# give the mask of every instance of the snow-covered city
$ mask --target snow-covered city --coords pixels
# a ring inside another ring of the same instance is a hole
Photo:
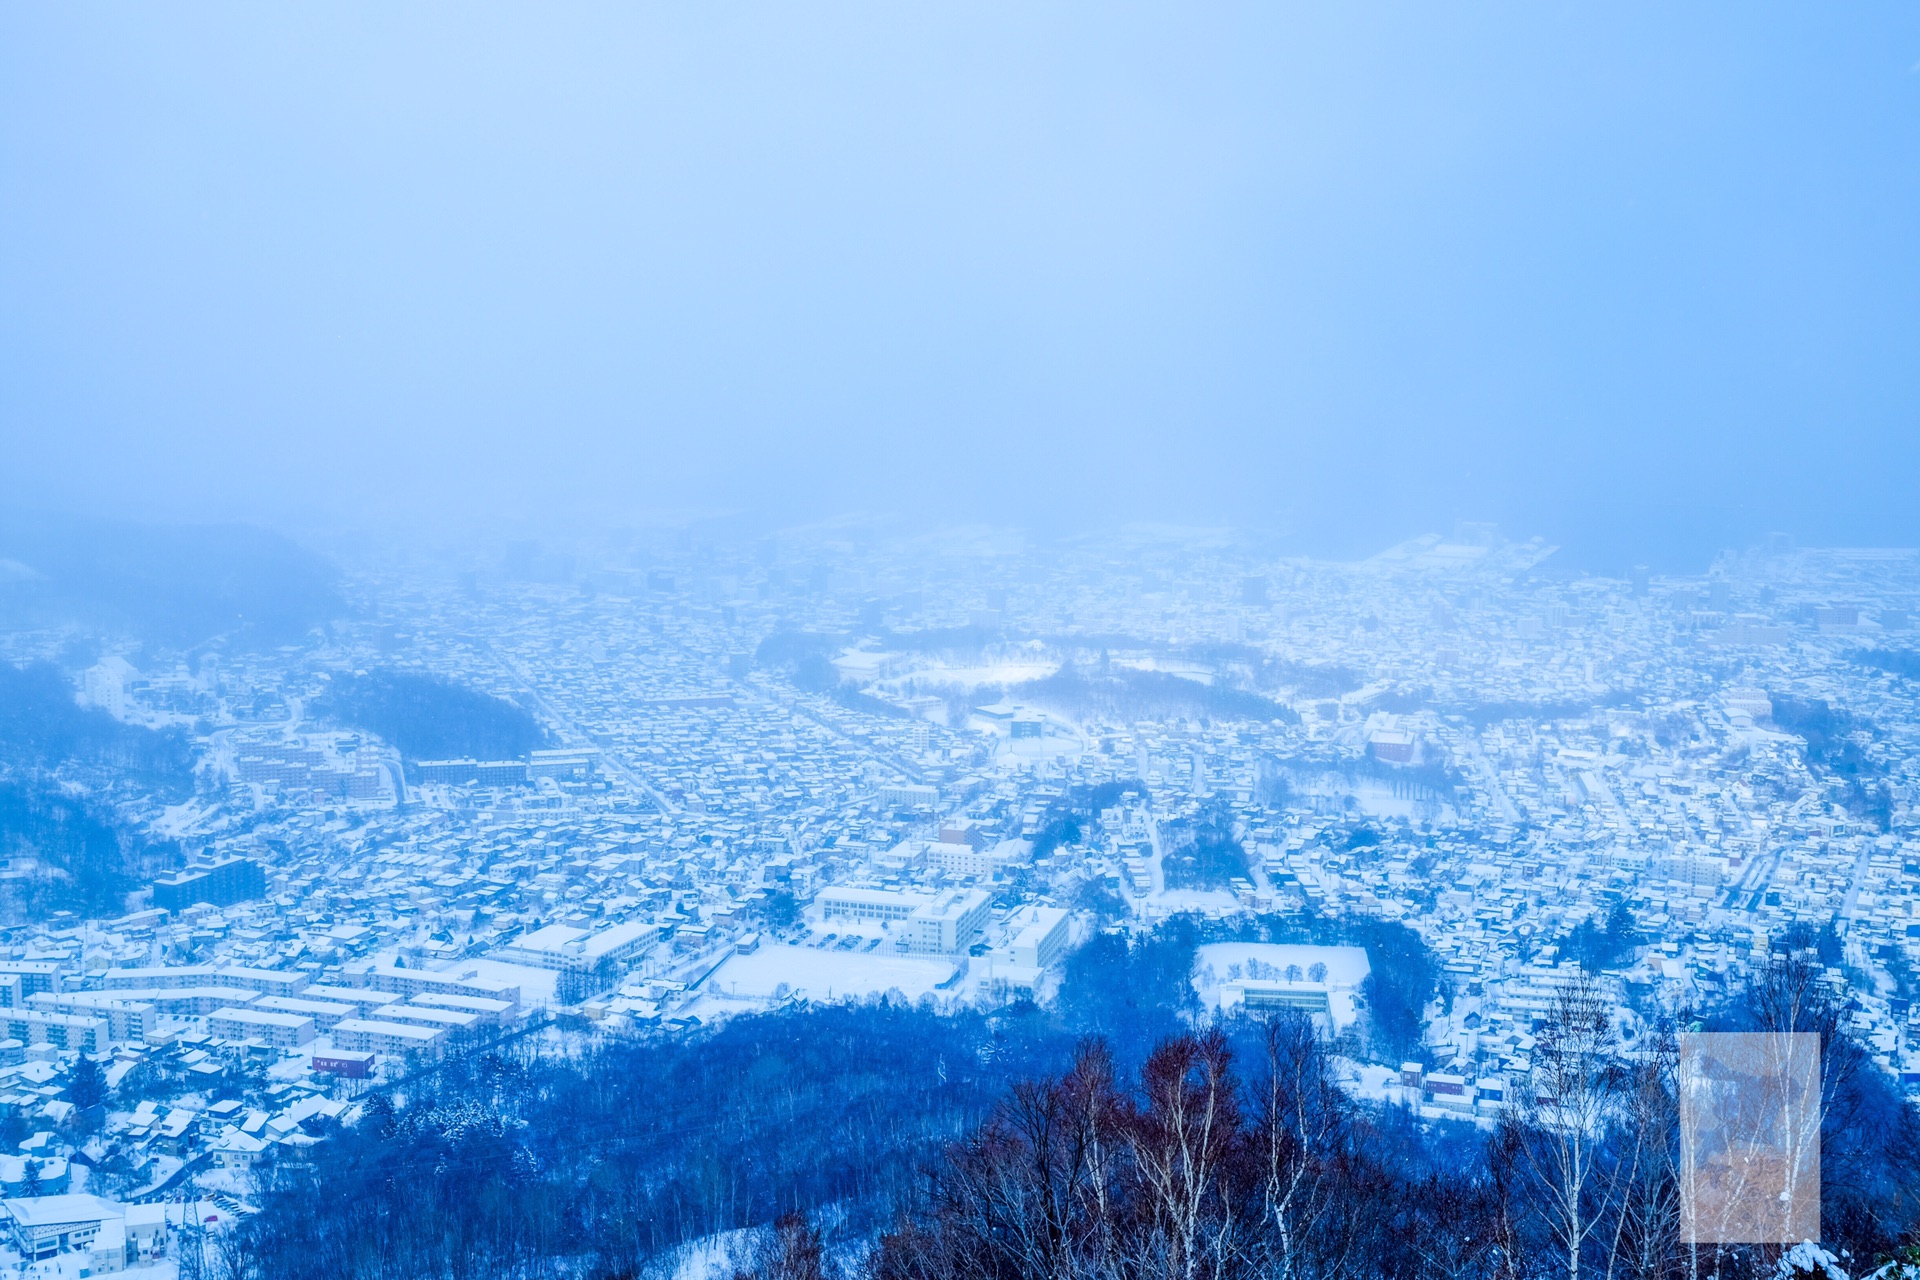
[[[1877,1069],[1920,1095],[1914,965],[1920,958],[1920,707],[1909,627],[1920,606],[1920,556],[1771,544],[1722,558],[1705,577],[1609,579],[1554,572],[1553,548],[1473,526],[1353,563],[1271,557],[1224,534],[1151,532],[1041,546],[985,530],[928,536],[898,548],[862,529],[801,530],[739,549],[685,529],[562,553],[522,542],[481,563],[384,555],[345,575],[343,616],[302,640],[266,650],[103,645],[67,675],[89,638],[58,626],[6,635],[16,705],[64,697],[75,740],[113,728],[177,746],[187,783],[111,781],[106,761],[77,752],[52,770],[60,785],[110,793],[130,844],[111,895],[78,900],[61,860],[18,846],[0,876],[31,920],[7,929],[1,972],[8,1195],[73,1198],[73,1215],[102,1215],[88,1248],[137,1258],[178,1230],[182,1204],[244,1216],[260,1161],[329,1162],[329,1136],[443,1056],[531,1037],[553,1042],[690,1030],[750,1012],[886,997],[940,1009],[1052,1002],[1066,958],[1095,934],[1149,931],[1171,919],[1393,922],[1416,934],[1436,970],[1403,1064],[1367,1037],[1369,954],[1362,946],[1218,942],[1197,949],[1190,979],[1204,1011],[1301,1009],[1339,1046],[1355,1094],[1491,1126],[1527,1080],[1538,1022],[1570,981],[1597,973],[1626,1040],[1725,997],[1755,963],[1793,946],[1811,946]]]

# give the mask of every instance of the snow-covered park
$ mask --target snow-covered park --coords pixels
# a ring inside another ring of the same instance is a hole
[[[919,956],[888,955],[881,952],[849,952],[800,946],[766,945],[751,953],[732,956],[704,982],[702,991],[713,999],[766,1002],[793,996],[816,1001],[855,1000],[896,990],[911,1000],[930,993],[954,976],[956,966],[948,960]]]
[[[1358,1016],[1353,995],[1371,970],[1366,950],[1359,947],[1300,944],[1220,943],[1201,946],[1196,953],[1192,982],[1203,1005],[1212,1010],[1253,1009],[1265,1004],[1294,1006],[1308,1012],[1325,1014],[1332,1032],[1342,1031]]]

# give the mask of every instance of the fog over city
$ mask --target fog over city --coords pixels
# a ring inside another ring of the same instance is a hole
[[[935,494],[964,494],[970,515],[1068,527],[1129,517],[1255,524],[1349,555],[1459,519],[1489,520],[1612,560],[1686,561],[1779,528],[1820,542],[1911,543],[1916,308],[1920,19],[1887,5],[1839,21],[1779,6],[1742,16],[1630,6],[1327,11],[1269,7],[948,7],[368,8],[271,15],[196,5],[114,14],[50,6],[10,11],[0,52],[0,188],[10,232],[0,244],[9,497],[92,512],[333,527],[755,509],[789,522],[852,511],[919,512]]]
[[[1903,7],[932,5],[14,6],[0,11],[0,1271],[41,1278],[428,1280],[1920,1280],[1920,12]]]

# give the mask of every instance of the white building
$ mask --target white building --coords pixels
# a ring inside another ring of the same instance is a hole
[[[28,997],[27,1006],[34,1011],[104,1019],[107,1023],[110,1037],[117,1041],[140,1041],[154,1025],[156,1009],[148,1004],[123,998],[121,993],[89,992],[42,993]]]
[[[43,1262],[67,1253],[85,1254],[93,1274],[122,1271],[126,1264],[126,1208],[114,1201],[86,1194],[67,1194],[4,1200],[15,1247],[25,1261]]]
[[[334,1046],[339,1050],[380,1053],[405,1056],[437,1049],[447,1036],[445,1030],[416,1024],[382,1020],[348,1019],[336,1025],[331,1035]]]
[[[889,784],[880,787],[878,797],[881,804],[890,808],[931,809],[938,803],[938,790],[931,786],[908,784]]]
[[[559,924],[550,925],[523,936],[495,953],[500,960],[562,972],[573,970],[610,979],[623,972],[658,942],[662,931],[656,923],[638,921],[610,926],[594,932]]]
[[[520,988],[513,984],[480,977],[477,970],[468,970],[458,975],[415,969],[405,969],[392,966],[374,966],[365,971],[368,984],[371,989],[410,998],[423,993],[469,996],[507,1001],[517,1007],[520,1002]]]
[[[214,1011],[208,1018],[208,1033],[217,1038],[232,1041],[257,1040],[279,1049],[295,1049],[315,1039],[315,1019],[306,1015],[251,1008],[229,1008]]]
[[[311,1018],[320,1032],[328,1032],[342,1020],[360,1016],[360,1009],[355,1005],[312,999],[270,996],[262,996],[248,1007],[254,1010],[301,1016]]]
[[[381,1021],[439,1029],[449,1035],[469,1032],[488,1025],[480,1015],[468,1012],[403,1003],[386,1006],[381,1011]]]
[[[498,1027],[512,1020],[517,1009],[506,1001],[478,998],[424,993],[411,999],[408,1003],[411,1007],[449,1010],[474,1016],[480,1025]],[[394,1009],[399,1006],[386,1006],[386,1009]]]
[[[838,886],[820,891],[816,899],[826,921],[841,920],[889,923],[905,920],[916,910],[932,901],[933,895],[871,888]]]
[[[906,922],[905,933],[909,950],[929,954],[952,954],[967,950],[983,933],[991,914],[991,898],[985,890],[974,889],[966,891],[941,894],[934,901],[913,913]]]
[[[310,980],[305,973],[234,966],[199,965],[108,969],[101,975],[104,989],[115,991],[141,990],[150,991],[215,986],[253,991],[259,994],[286,997],[297,996]]]
[[[82,673],[81,690],[84,702],[123,721],[126,716],[126,687],[138,674],[138,670],[120,656],[109,656]]]
[[[845,920],[896,927],[902,949],[923,954],[953,954],[967,949],[981,935],[990,917],[991,899],[984,890],[972,889],[937,894],[852,887],[838,887],[822,891],[817,898],[826,921]]]
[[[1020,911],[1009,923],[1008,949],[1012,962],[1017,965],[1043,969],[1051,965],[1065,950],[1070,938],[1070,914],[1064,909],[1045,907],[1034,907]]]
[[[97,1054],[106,1052],[110,1046],[111,1034],[107,1020],[100,1017],[32,1010],[0,1010],[0,1036],[27,1044],[51,1043],[59,1048]]]

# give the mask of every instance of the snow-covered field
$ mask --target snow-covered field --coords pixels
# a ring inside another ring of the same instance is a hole
[[[699,1238],[680,1247],[673,1255],[671,1280],[725,1280],[749,1263],[754,1243],[760,1233],[752,1228],[725,1232]]]
[[[1336,1056],[1333,1060],[1335,1078],[1349,1095],[1361,1100],[1379,1103],[1396,1103],[1402,1101],[1404,1095],[1400,1085],[1400,1074],[1395,1068],[1374,1064],[1366,1064]]]
[[[455,974],[477,970],[480,978],[509,983],[520,986],[522,1006],[549,1005],[553,1003],[558,974],[552,970],[491,959],[464,959],[445,966],[447,970]]]
[[[1147,913],[1157,918],[1188,912],[1234,912],[1240,909],[1236,896],[1227,890],[1167,889],[1149,895],[1139,900],[1155,909]]]
[[[1151,656],[1128,658],[1112,658],[1112,665],[1140,671],[1153,672],[1172,675],[1204,685],[1211,685],[1215,682],[1216,674],[1213,668],[1207,665],[1176,659]]]
[[[1010,686],[1051,676],[1059,670],[1060,662],[1041,659],[1024,661],[1010,661],[974,666],[951,666],[935,662],[914,666],[908,676],[896,677],[882,684],[903,686],[908,678],[927,684],[958,686],[971,689],[983,685]]]
[[[1325,990],[1327,1028],[1338,1033],[1358,1017],[1353,993],[1371,970],[1365,948],[1296,944],[1222,943],[1202,946],[1196,954],[1192,983],[1203,1004],[1215,1010],[1221,1007],[1223,986],[1243,980],[1278,982],[1307,991]],[[1317,964],[1327,967],[1317,983],[1313,977]]]
[[[1325,986],[1333,988],[1357,988],[1371,970],[1367,953],[1362,947],[1253,943],[1215,943],[1199,947],[1195,958],[1195,984],[1204,997],[1213,986],[1236,977],[1280,977],[1292,966],[1298,966],[1304,976],[1317,963],[1326,964]]]
[[[702,989],[711,996],[729,999],[766,1000],[792,994],[818,1001],[857,999],[894,990],[911,999],[930,993],[954,975],[955,966],[949,961],[927,957],[837,951],[794,946],[765,945],[751,954],[733,956],[707,980]]]

